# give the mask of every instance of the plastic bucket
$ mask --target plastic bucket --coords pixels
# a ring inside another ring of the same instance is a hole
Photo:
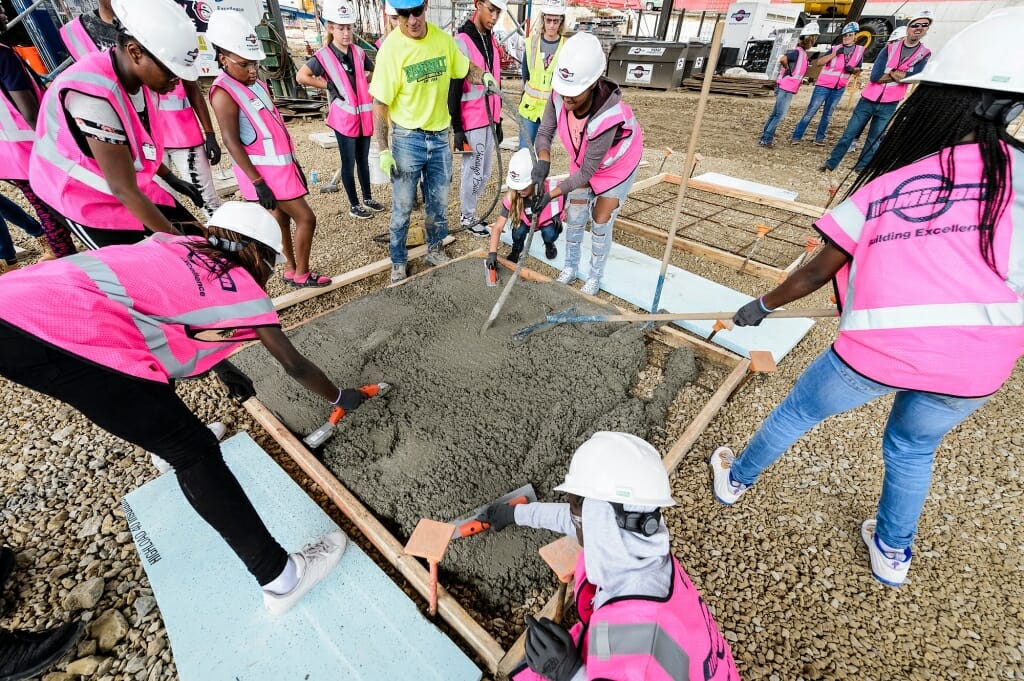
[[[371,184],[380,185],[390,183],[390,179],[380,168],[379,162],[380,154],[377,145],[371,143],[369,151],[368,160]]]

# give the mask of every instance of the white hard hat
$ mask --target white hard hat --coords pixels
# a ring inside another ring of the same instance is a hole
[[[172,0],[112,0],[112,10],[126,32],[176,76],[184,80],[195,81],[200,75],[195,63],[199,53],[198,37],[194,23],[187,15],[183,7]]]
[[[893,42],[904,39],[907,34],[907,30],[905,26],[900,26],[893,30],[888,39],[887,42]]]
[[[580,94],[596,82],[604,72],[606,65],[606,58],[599,39],[591,33],[579,32],[568,38],[559,54],[552,81],[552,87],[559,95],[572,97]]]
[[[559,16],[564,16],[566,12],[565,0],[544,0],[543,4],[540,7],[540,11],[542,15]]]
[[[531,179],[534,163],[529,149],[524,147],[513,154],[510,160],[506,179],[506,183],[511,190],[519,190],[524,189],[531,184]]]
[[[657,450],[644,440],[633,435],[620,432],[599,431],[595,433],[577,449],[573,456],[564,482],[554,490],[597,500],[641,506],[668,507],[676,504],[672,497],[667,473]]]
[[[926,82],[1020,94],[1024,94],[1024,48],[1024,7],[1002,8],[966,27],[947,41],[943,48],[933,55],[921,73],[904,79],[904,82]]]
[[[488,0],[493,6],[504,12],[507,8],[507,0]]]
[[[324,4],[322,15],[326,21],[337,24],[351,25],[356,23],[355,11],[351,3],[346,0],[328,0]]]
[[[922,9],[914,13],[912,13],[908,21],[908,25],[913,23],[916,19],[927,19],[930,23],[934,23],[934,16],[931,10],[927,9]]]
[[[815,35],[820,35],[820,28],[817,22],[810,22],[805,25],[802,29],[799,35],[803,37]]]
[[[397,10],[389,3],[391,2],[386,2],[384,6],[384,10],[386,15],[393,17],[397,17],[398,15]]]
[[[214,211],[208,222],[208,227],[213,226],[233,231],[240,235],[249,237],[271,248],[277,255],[275,264],[280,264],[284,262],[281,228],[278,222],[268,211],[255,202],[227,201]]]
[[[255,30],[244,17],[242,13],[227,9],[221,9],[215,11],[209,20],[206,35],[207,40],[215,46],[249,60],[263,60],[266,56]]]

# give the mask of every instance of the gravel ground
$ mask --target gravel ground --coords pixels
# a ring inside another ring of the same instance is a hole
[[[740,448],[804,369],[832,341],[835,322],[819,322],[773,375],[755,376],[721,411],[677,469],[672,483],[680,505],[667,513],[676,553],[711,606],[746,679],[1024,679],[1024,539],[1019,462],[1024,455],[1020,402],[1024,373],[1020,368],[990,403],[945,439],[938,455],[932,492],[923,514],[909,583],[899,591],[881,586],[871,576],[858,532],[860,521],[873,514],[882,476],[880,440],[890,402],[882,400],[824,423],[804,438],[732,510],[716,505],[709,491],[705,461],[712,448],[724,442]],[[79,673],[94,679],[152,681],[177,678],[165,630],[120,510],[119,497],[156,475],[146,456],[92,426],[69,408],[0,380],[0,424],[4,436],[2,525],[0,540],[19,550],[18,569],[4,595],[2,627],[38,628],[78,617],[91,621],[89,632],[75,652],[44,677],[47,681],[68,681]],[[773,100],[712,96],[704,123],[699,170],[721,172],[795,189],[803,202],[823,204],[827,197],[817,168],[830,149],[785,142],[810,93],[807,88],[798,95],[774,150],[758,149],[755,141]],[[386,257],[386,250],[371,239],[387,229],[387,213],[365,222],[349,221],[344,194],[313,194],[309,200],[320,219],[312,258],[315,270],[334,275]],[[625,91],[645,130],[648,164],[641,176],[655,172],[665,146],[675,148],[664,169],[680,172],[697,95],[630,90]],[[345,527],[350,527],[241,409],[228,401],[216,379],[182,382],[178,391],[202,419],[225,421],[230,431],[247,430]],[[684,392],[671,411],[658,446],[667,449],[723,374],[705,365],[700,384]],[[282,318],[290,326],[386,284],[382,274],[287,311]],[[679,253],[672,262],[752,295],[768,290],[768,283]],[[337,163],[336,150],[321,150],[308,141],[308,133],[325,129],[321,122],[292,125],[304,167],[328,178]],[[519,628],[523,611],[538,608],[554,588],[543,584],[510,622],[475,613],[504,642]],[[455,256],[484,245],[482,240],[460,233],[450,251]],[[658,257],[660,248],[632,236],[616,235],[621,242]],[[837,138],[849,112],[838,111],[829,140]],[[827,292],[805,301],[810,307],[827,303]],[[15,229],[15,241],[28,249],[35,245]],[[279,279],[272,281],[271,295],[287,291]],[[388,188],[375,188],[377,199],[389,203]],[[557,152],[554,166],[565,169],[565,155]]]

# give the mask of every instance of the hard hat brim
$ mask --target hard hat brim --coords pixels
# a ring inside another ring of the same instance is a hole
[[[506,183],[509,189],[516,190],[521,190],[526,188],[531,185],[531,180],[527,179],[525,182],[519,183],[509,179],[507,179]]]
[[[541,12],[542,15],[553,16],[560,16],[564,17],[566,14],[565,8],[558,8],[556,9],[543,9]]]
[[[552,89],[558,94],[564,97],[574,97],[579,95],[595,83],[590,83],[583,85],[569,83],[560,78],[556,70],[552,83]]]
[[[424,4],[423,0],[394,0],[390,3],[396,10],[401,9],[412,9],[420,6]]]
[[[161,62],[161,63],[176,76],[182,80],[193,82],[199,79],[199,68],[194,64],[190,66],[177,66]]]

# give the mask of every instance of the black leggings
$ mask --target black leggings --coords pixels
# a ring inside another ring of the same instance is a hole
[[[67,219],[71,230],[90,250],[116,245],[127,245],[138,243],[153,233],[147,227],[142,230],[123,230],[92,227]],[[175,204],[171,206],[156,205],[156,207],[172,225],[184,233],[190,235],[202,235],[196,224],[196,218],[175,199]]]
[[[0,322],[0,375],[22,385],[71,405],[104,430],[163,458],[173,467],[184,496],[199,515],[222,536],[261,585],[271,582],[284,570],[288,554],[271,535],[238,482],[225,463],[214,435],[184,404],[171,385],[130,377],[61,351],[26,333]]]
[[[370,136],[349,137],[335,131],[342,162],[341,171],[341,179],[351,206],[361,205],[356,192],[354,169],[358,172],[359,183],[364,199],[372,199],[368,160],[370,141]]]

